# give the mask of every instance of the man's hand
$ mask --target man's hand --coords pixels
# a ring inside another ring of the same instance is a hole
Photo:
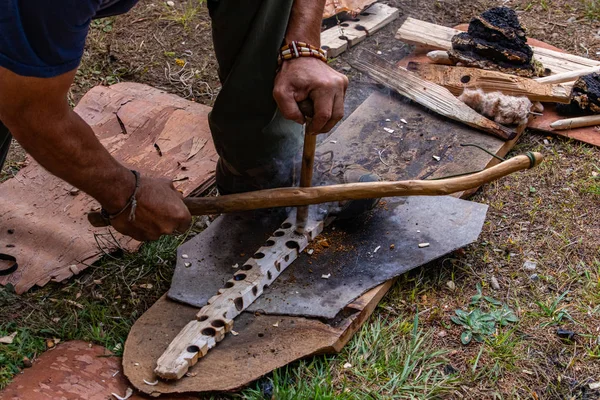
[[[302,57],[283,62],[282,67],[275,80],[274,97],[281,112],[284,117],[302,124],[306,120],[298,107],[297,103],[309,98],[314,102],[314,117],[307,128],[307,132],[314,134],[329,132],[344,116],[344,103],[345,93],[348,86],[348,78],[334,70],[321,60],[310,57]]]
[[[130,208],[111,221],[112,226],[121,233],[130,236],[139,241],[157,240],[161,235],[183,233],[187,231],[191,224],[191,215],[184,203],[182,194],[175,189],[171,181],[167,179],[147,178],[141,177],[134,220],[129,222]],[[121,210],[107,210],[111,213],[117,212]]]

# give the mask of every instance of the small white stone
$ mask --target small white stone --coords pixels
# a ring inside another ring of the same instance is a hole
[[[343,367],[345,369],[351,368],[352,366],[352,364],[347,362],[347,363],[344,364]]]
[[[401,119],[400,121],[405,124],[409,123],[404,119]]]
[[[387,122],[391,122],[391,119],[387,118],[389,119],[384,120]]]
[[[430,243],[421,243],[417,246],[420,248],[425,248],[430,246]]]
[[[529,260],[528,260],[523,264],[523,268],[527,271],[532,271],[536,270],[537,266],[537,263],[533,261]]]
[[[323,279],[329,279],[331,276],[330,272],[329,274],[324,274],[320,277]]]
[[[445,330],[441,330],[441,331],[437,333],[437,336],[441,338],[445,337],[447,336],[447,332]]]
[[[415,231],[418,233],[421,233],[421,231],[419,230]]]
[[[446,284],[451,291],[455,291],[456,290],[456,286],[454,282],[452,281],[448,281]]]
[[[309,249],[308,251],[307,249],[307,254],[312,255],[314,253],[314,249]]]
[[[239,264],[237,263],[233,265],[232,268],[236,269],[239,268]]]
[[[441,157],[433,155],[432,157],[437,161],[439,162],[441,159]]]
[[[384,54],[380,51],[377,51],[378,56],[379,55],[380,55]]]
[[[233,336],[237,336],[240,334],[236,331],[232,330],[230,331]]]
[[[185,261],[184,266],[187,268],[191,267],[192,264],[190,262],[186,262]]]
[[[279,321],[277,322],[271,326],[275,327],[278,327],[279,325]]]
[[[187,259],[190,257],[186,254],[182,254],[181,258],[183,259]]]
[[[383,128],[386,132],[390,133],[394,133],[396,131],[390,128],[385,127]]]
[[[335,144],[337,143],[337,140],[330,140],[330,143]]]
[[[498,280],[497,281],[496,277],[492,276],[490,280],[492,288],[495,290],[500,290],[500,286]]]
[[[167,6],[172,7],[176,6],[175,5],[174,1],[169,0],[169,1],[166,2]]]

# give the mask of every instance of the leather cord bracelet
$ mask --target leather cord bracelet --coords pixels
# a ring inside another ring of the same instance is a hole
[[[116,213],[112,214],[108,213],[106,209],[102,208],[100,212],[101,216],[110,224],[110,221],[116,218],[125,212],[129,208],[131,208],[128,219],[128,221],[135,221],[135,213],[137,206],[137,201],[136,197],[139,190],[140,184],[140,176],[139,171],[131,170],[135,177],[135,187],[133,193],[126,204],[121,210]]]
[[[317,58],[324,62],[327,62],[327,57],[325,51],[321,49],[311,45],[304,42],[292,41],[292,42],[280,48],[278,59],[278,65],[281,66],[283,62],[296,58],[305,57],[312,57]]]

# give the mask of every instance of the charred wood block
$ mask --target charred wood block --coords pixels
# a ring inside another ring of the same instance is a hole
[[[590,113],[595,114],[600,114],[600,74],[594,72],[593,74],[585,75],[579,78],[574,84],[571,96],[571,103],[568,105],[562,105],[556,109],[560,114],[567,115],[577,115]]]
[[[517,15],[511,8],[499,7],[488,10],[470,21],[468,32],[455,35],[452,40],[452,49],[449,53],[451,60],[462,65],[495,70],[527,77],[538,75],[539,66],[533,62],[533,50],[526,43],[526,31],[520,24]]]

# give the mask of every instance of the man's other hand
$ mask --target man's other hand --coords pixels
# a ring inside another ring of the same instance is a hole
[[[302,124],[306,121],[298,107],[297,103],[309,98],[314,102],[314,117],[307,127],[307,132],[314,134],[329,132],[344,116],[344,103],[345,93],[348,86],[348,78],[334,70],[321,60],[310,57],[301,57],[284,62],[275,80],[274,97],[281,112],[284,117]]]
[[[129,221],[130,207],[111,221],[113,227],[121,233],[132,237],[137,240],[142,241],[156,240],[162,235],[186,233],[191,224],[191,215],[184,203],[182,194],[176,190],[170,180],[159,178],[149,178],[141,176],[140,187],[136,197],[137,201],[134,220]],[[108,209],[111,214],[120,210]]]

